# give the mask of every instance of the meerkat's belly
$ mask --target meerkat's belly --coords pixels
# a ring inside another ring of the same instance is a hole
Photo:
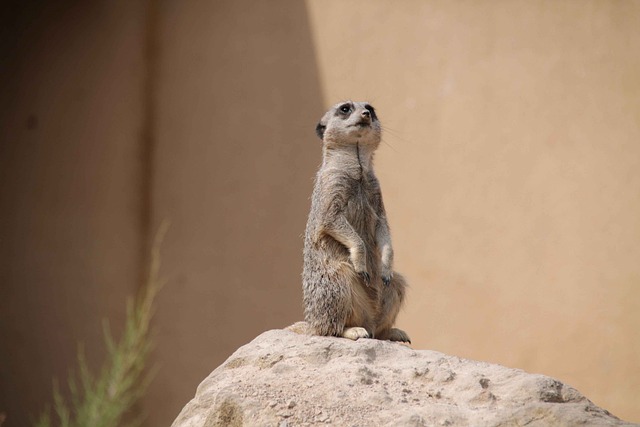
[[[371,197],[371,193],[363,184],[355,185],[352,191],[352,196],[348,201],[345,211],[345,215],[348,221],[358,234],[365,244],[367,252],[367,258],[369,274],[377,274],[377,267],[379,263],[380,254],[377,246],[376,233],[378,218],[376,211],[372,205]]]

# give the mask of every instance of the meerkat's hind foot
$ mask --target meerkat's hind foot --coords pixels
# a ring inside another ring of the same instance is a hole
[[[341,336],[355,341],[359,339],[360,338],[369,338],[370,336],[366,329],[361,327],[349,327],[344,329]]]
[[[407,333],[400,329],[396,328],[391,328],[386,335],[386,339],[391,340],[389,341],[404,342],[411,344],[411,341]]]

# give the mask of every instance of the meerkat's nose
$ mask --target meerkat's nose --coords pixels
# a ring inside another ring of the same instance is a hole
[[[364,118],[370,118],[370,114],[369,110],[366,110],[366,109],[362,111],[361,116]]]

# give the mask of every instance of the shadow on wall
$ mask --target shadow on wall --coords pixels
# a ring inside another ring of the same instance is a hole
[[[139,218],[141,196],[139,192],[140,170],[141,83],[144,73],[142,58],[146,4],[139,2],[9,2],[3,3],[0,19],[0,91],[2,98],[0,105],[0,328],[0,412],[7,412],[7,425],[25,425],[51,400],[53,376],[63,382],[69,368],[75,363],[78,342],[84,343],[89,363],[95,367],[103,357],[102,318],[111,317],[115,331],[119,329],[123,318],[125,297],[134,293],[143,266],[139,257],[142,242]]]
[[[324,109],[304,2],[288,1],[272,5],[244,2],[69,2],[52,5],[34,2],[7,7],[2,18],[2,92],[6,95],[0,113],[3,132],[0,147],[0,281],[3,287],[0,302],[0,412],[6,412],[10,425],[23,425],[50,399],[52,377],[64,378],[75,359],[77,341],[84,342],[90,364],[96,366],[103,357],[101,318],[110,317],[117,331],[124,316],[123,301],[134,293],[145,264],[147,234],[165,217],[173,222],[162,251],[163,275],[168,281],[160,297],[156,321],[158,333],[154,356],[160,370],[140,409],[148,414],[148,425],[169,425],[203,378],[241,344],[266,329],[284,326],[302,317],[300,281],[302,239],[314,172],[320,160],[320,144],[314,134],[314,125]]]
[[[300,276],[302,261],[302,240],[315,170],[320,161],[321,146],[314,134],[315,124],[323,110],[313,48],[304,3],[291,0],[274,5],[257,2],[166,2],[160,10],[158,41],[161,51],[158,72],[157,138],[153,203],[154,223],[170,217],[173,226],[163,249],[163,270],[170,283],[160,297],[158,320],[160,335],[156,355],[163,368],[144,405],[152,425],[162,425],[175,418],[199,382],[238,347],[262,331],[290,324],[302,317]]]

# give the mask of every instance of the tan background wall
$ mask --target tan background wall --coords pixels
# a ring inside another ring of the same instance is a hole
[[[370,99],[388,130],[377,163],[395,244],[397,268],[407,274],[413,289],[400,322],[412,335],[415,346],[549,374],[564,380],[619,416],[640,420],[640,393],[640,71],[640,2],[414,2],[401,9],[387,2],[351,2],[354,13],[345,13],[342,2],[310,2],[310,16],[326,103],[347,97]]]
[[[122,321],[124,299],[135,291],[145,267],[144,254],[150,233],[164,217],[173,221],[163,249],[163,275],[168,281],[158,304],[155,361],[161,368],[141,409],[148,413],[148,425],[168,425],[193,393],[198,382],[235,349],[265,329],[280,327],[301,318],[300,272],[302,239],[313,175],[320,160],[320,145],[312,129],[327,105],[341,99],[367,99],[376,106],[385,127],[385,142],[376,159],[393,233],[397,266],[411,281],[409,300],[399,322],[412,336],[415,346],[508,365],[559,377],[623,419],[640,421],[640,261],[640,56],[640,4],[632,2],[407,2],[401,8],[386,2],[290,1],[277,2],[118,2],[16,3],[2,15],[0,194],[0,412],[8,412],[7,425],[21,425],[48,400],[52,375],[62,378],[75,357],[76,341],[84,341],[93,365],[101,361],[101,317]]]

